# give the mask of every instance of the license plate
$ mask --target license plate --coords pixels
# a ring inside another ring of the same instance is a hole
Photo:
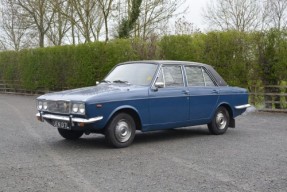
[[[55,120],[53,122],[53,126],[58,128],[65,129],[69,129],[68,122]]]

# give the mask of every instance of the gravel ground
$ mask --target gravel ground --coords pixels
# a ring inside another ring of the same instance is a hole
[[[218,136],[210,135],[206,126],[199,126],[174,130],[143,133],[138,132],[134,142],[130,147],[122,149],[112,149],[106,146],[103,135],[94,135],[84,136],[78,141],[67,141],[61,138],[56,129],[45,123],[38,122],[35,117],[35,97],[4,95],[0,95],[0,128],[2,132],[0,136],[0,192],[15,191],[39,192],[44,191],[91,191],[95,192],[120,191],[157,191],[208,191],[212,192],[249,191],[267,192],[272,191],[287,191],[287,113],[250,113],[237,118],[237,128],[228,130],[224,135]]]

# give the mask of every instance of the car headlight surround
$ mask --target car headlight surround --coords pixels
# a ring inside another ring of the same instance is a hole
[[[79,113],[81,114],[85,114],[85,103],[84,105],[83,103],[79,105]]]
[[[39,100],[38,101],[37,106],[38,110],[42,110],[43,108],[43,101]]]
[[[83,103],[73,103],[72,106],[72,113],[75,114],[79,114],[84,115],[85,113],[85,104]]]
[[[72,111],[73,113],[77,113],[79,110],[79,104],[75,103],[72,105]]]
[[[43,101],[43,108],[42,106],[43,110],[47,110],[48,108],[48,102],[47,101]]]

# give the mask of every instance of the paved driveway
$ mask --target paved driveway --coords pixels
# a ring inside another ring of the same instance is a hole
[[[106,147],[103,135],[93,135],[85,136],[76,142],[66,141],[59,136],[57,130],[46,123],[36,122],[35,97],[0,95],[0,191],[85,191],[114,191],[157,191],[221,191],[261,191],[287,191],[287,114],[273,113],[251,113],[237,118],[237,128],[228,130],[225,135],[219,136],[209,135],[206,125],[169,131],[162,131],[146,133],[137,133],[134,143],[130,147],[122,149],[113,149]]]

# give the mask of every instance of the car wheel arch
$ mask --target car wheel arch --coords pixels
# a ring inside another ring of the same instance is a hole
[[[122,106],[122,107],[115,109],[111,114],[108,119],[108,122],[105,124],[108,125],[109,123],[117,114],[122,113],[126,113],[132,116],[133,117],[136,124],[136,130],[141,130],[142,126],[141,119],[137,110],[134,108],[130,106]]]
[[[219,106],[225,107],[228,112],[230,117],[233,118],[233,111],[231,107],[229,107],[231,106],[227,104],[223,104]]]
[[[220,106],[219,104],[215,110],[216,112],[216,109],[220,108],[218,107],[222,107],[226,108],[227,112],[228,111],[230,118],[233,118],[234,116],[233,110],[232,110],[231,106],[227,103],[221,103]]]

